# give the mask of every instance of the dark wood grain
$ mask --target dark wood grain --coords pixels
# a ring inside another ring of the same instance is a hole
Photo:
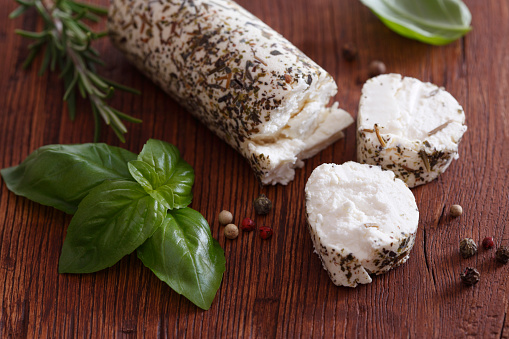
[[[465,108],[469,129],[460,146],[460,158],[435,182],[413,189],[421,215],[417,239],[409,261],[401,267],[374,279],[373,283],[353,289],[335,287],[320,264],[305,226],[304,184],[313,169],[321,163],[355,160],[355,127],[349,127],[345,138],[311,159],[288,186],[260,187],[243,158],[209,131],[137,71],[105,40],[97,44],[107,63],[100,73],[143,91],[143,96],[120,94],[114,98],[113,105],[144,120],[142,125],[130,125],[125,148],[138,152],[148,138],[163,139],[176,145],[197,173],[192,207],[203,213],[226,254],[227,267],[222,284],[210,311],[202,311],[161,282],[132,253],[113,267],[91,275],[58,275],[56,266],[70,216],[11,194],[2,182],[0,192],[0,337],[77,337],[90,338],[113,337],[255,337],[259,338],[334,337],[462,337],[509,338],[509,266],[502,266],[493,259],[494,251],[481,250],[477,256],[464,260],[458,254],[458,241],[465,236],[480,241],[488,235],[509,246],[509,51],[509,1],[466,1],[473,15],[473,31],[464,38],[444,47],[433,47],[403,38],[386,29],[358,0],[238,0],[246,8],[277,30],[333,75],[341,89],[336,98],[344,108],[356,116],[361,87],[367,76],[367,66],[374,58],[385,62],[389,71],[411,76],[446,87]],[[79,143],[93,141],[93,120],[86,102],[80,101],[75,123],[70,121],[61,99],[63,92],[56,75],[36,76],[36,67],[25,71],[20,68],[29,42],[13,34],[15,28],[38,29],[42,23],[32,14],[12,21],[5,18],[15,7],[14,1],[3,1],[0,7],[0,168],[16,165],[38,147],[53,143]],[[222,208],[232,211],[238,224],[244,216],[255,217],[251,201],[263,191],[274,201],[275,209],[267,217],[256,217],[257,223],[274,226],[274,238],[264,242],[254,233],[243,233],[234,241],[226,240],[216,218]],[[482,275],[480,283],[470,289],[460,285],[459,274],[467,266],[477,267]],[[357,45],[360,58],[350,63],[341,58],[341,46],[348,42]],[[466,212],[454,221],[447,216],[449,205],[459,202]],[[113,145],[120,145],[113,133],[104,128],[101,140]]]

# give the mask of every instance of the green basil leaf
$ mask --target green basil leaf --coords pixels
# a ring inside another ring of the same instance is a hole
[[[361,2],[373,11],[387,27],[399,34],[412,39],[435,45],[444,45],[460,38],[471,30],[471,14],[467,6],[460,0],[361,0]]]
[[[220,285],[225,268],[225,259],[224,252],[217,241],[212,237],[208,223],[200,213],[190,208],[169,211],[161,227],[157,229],[153,236],[146,241],[137,251],[139,257],[145,265],[155,273],[157,277],[165,282],[178,293],[183,295],[196,305],[205,310],[209,309]]]
[[[69,214],[74,214],[81,200],[87,195],[90,190],[108,179],[119,179],[132,180],[126,163],[137,158],[135,154],[121,148],[109,146],[105,144],[82,144],[80,145],[49,145],[41,147],[28,156],[20,165],[1,170],[1,174],[8,188],[14,193],[44,205],[52,206]]]
[[[143,186],[147,193],[170,209],[184,208],[190,204],[192,199],[192,194],[191,190],[194,182],[194,171],[192,167],[180,157],[179,150],[174,146],[163,141],[150,139],[145,145],[138,157],[138,161],[131,161],[128,166],[131,174],[134,179]]]
[[[91,273],[112,266],[124,256],[132,252],[149,238],[162,223],[166,214],[166,208],[146,193],[137,182],[120,180],[121,181],[106,181],[94,188],[90,192],[81,202],[68,228],[59,263],[59,273]]]
[[[155,186],[156,187],[160,185],[155,184],[159,181],[159,177],[156,172],[154,168],[150,165],[142,161],[137,160],[133,160],[128,163],[128,168],[133,178],[144,188],[149,192],[153,191]]]

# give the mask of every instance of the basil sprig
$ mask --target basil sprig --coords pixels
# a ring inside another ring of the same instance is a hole
[[[69,214],[75,213],[68,228],[59,263],[59,273],[91,273],[112,266],[123,257],[137,249],[138,256],[146,266],[178,293],[183,295],[200,308],[209,309],[220,285],[225,268],[224,252],[217,241],[212,237],[208,223],[200,213],[187,207],[191,203],[194,172],[191,166],[181,158],[177,148],[165,142],[150,139],[138,156],[123,149],[102,144],[62,145],[47,145],[35,151],[20,165],[0,171],[7,186],[13,192],[45,205],[53,206]]]
[[[132,177],[154,198],[170,209],[184,208],[190,204],[192,199],[191,189],[194,182],[194,171],[190,165],[180,158],[180,153],[176,147],[165,142],[156,140],[149,140],[140,153],[137,161],[130,161],[128,165]]]

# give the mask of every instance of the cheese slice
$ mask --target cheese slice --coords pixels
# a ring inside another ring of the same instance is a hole
[[[465,124],[465,114],[463,109],[450,93],[430,83],[424,83],[416,79],[395,74],[384,74],[368,80],[363,87],[359,108],[357,127],[357,154],[359,162],[381,166],[384,169],[391,170],[411,188],[433,180],[446,170],[453,159],[458,159],[458,145],[467,128]]]
[[[419,219],[419,214],[414,196],[408,187],[390,171],[383,171],[380,167],[352,162],[348,162],[341,165],[331,164],[323,164],[314,169],[305,186],[307,220],[315,251],[319,256],[325,269],[334,283],[339,286],[355,287],[359,284],[372,283],[372,274],[381,274],[405,262],[414,243]]]

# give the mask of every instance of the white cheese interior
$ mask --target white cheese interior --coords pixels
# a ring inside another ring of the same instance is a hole
[[[358,123],[359,130],[366,129],[373,129],[375,123],[379,125],[381,134],[391,136],[402,144],[415,142],[420,143],[427,141],[438,151],[446,150],[457,150],[458,143],[466,129],[464,125],[465,117],[463,109],[451,94],[431,83],[425,83],[413,78],[402,76],[398,74],[385,74],[373,78],[367,81],[363,88],[361,103],[359,110]],[[449,122],[443,129],[431,135],[428,133]]]
[[[352,253],[361,263],[365,268],[371,265],[365,261],[372,259],[375,251],[394,242],[402,233],[411,234],[416,232],[419,216],[414,196],[402,180],[396,179],[392,171],[382,171],[378,166],[364,165],[353,162],[348,162],[342,165],[328,164],[321,165],[314,170],[306,185],[306,206],[309,224],[317,234],[322,244],[339,252]]]
[[[330,100],[337,92],[337,87],[334,81],[328,74],[324,73],[307,91],[305,86],[295,87],[287,97],[287,100],[279,110],[273,113],[270,121],[261,125],[263,132],[257,134],[250,140],[246,142],[249,151],[257,155],[263,154],[270,159],[270,170],[262,179],[262,184],[272,184],[279,183],[286,184],[294,178],[295,169],[303,166],[302,160],[311,157],[343,136],[342,130],[353,123],[353,118],[346,111],[339,109],[337,102],[326,108]]]

